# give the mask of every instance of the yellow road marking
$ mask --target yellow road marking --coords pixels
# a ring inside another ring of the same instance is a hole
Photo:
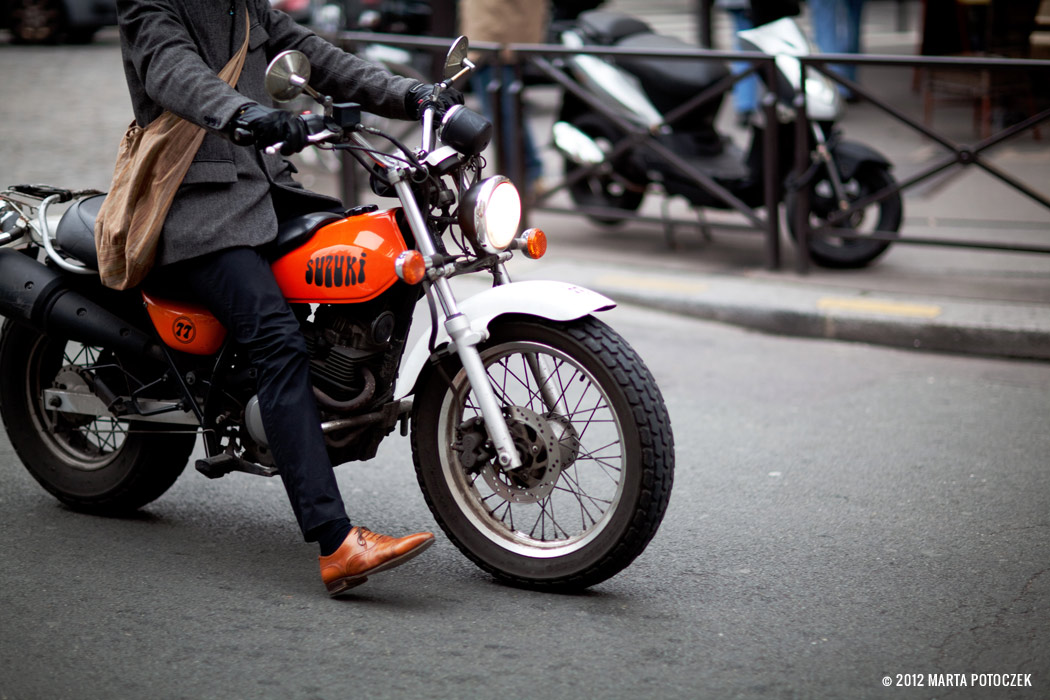
[[[934,318],[940,315],[942,310],[940,306],[920,304],[885,301],[873,299],[862,299],[825,297],[818,300],[818,308],[827,311],[863,311],[887,315],[923,318]]]
[[[605,285],[664,291],[687,292],[702,292],[709,290],[709,285],[704,283],[673,280],[660,278],[614,275],[603,275],[596,280],[596,285]]]

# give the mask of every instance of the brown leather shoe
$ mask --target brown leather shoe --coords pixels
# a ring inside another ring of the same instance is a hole
[[[368,575],[391,569],[407,561],[422,552],[434,542],[434,535],[428,531],[399,538],[395,538],[373,532],[363,527],[353,527],[340,547],[331,555],[319,557],[321,576],[330,595],[335,596],[365,582]]]

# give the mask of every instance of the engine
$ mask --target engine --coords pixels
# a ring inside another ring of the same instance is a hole
[[[345,306],[324,305],[317,308],[312,323],[305,324],[303,328],[310,356],[311,373],[322,410],[327,409],[338,413],[350,411],[387,400],[392,389],[404,339],[397,334],[397,317],[391,309],[374,309],[372,313],[364,313],[364,305]]]

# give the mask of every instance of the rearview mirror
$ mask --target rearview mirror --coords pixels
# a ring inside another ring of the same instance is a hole
[[[289,50],[279,54],[272,60],[267,68],[265,78],[265,86],[267,91],[273,99],[279,102],[285,102],[292,101],[305,91],[313,93],[308,87],[311,71],[309,60],[301,51]]]
[[[447,55],[444,68],[443,79],[448,80],[458,75],[464,67],[469,67],[469,61],[467,59],[469,48],[469,40],[464,36],[460,36],[453,43]]]

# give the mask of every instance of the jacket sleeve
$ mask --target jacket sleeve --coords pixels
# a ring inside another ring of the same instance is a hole
[[[208,66],[198,51],[194,41],[171,2],[178,0],[117,0],[118,20],[125,48],[125,60],[130,63],[149,98],[159,106],[209,130],[220,131],[247,100],[219,77],[215,69]]]
[[[343,51],[296,22],[283,12],[270,9],[267,0],[248,0],[254,3],[269,36],[268,53],[271,57],[284,50],[295,49],[302,51],[310,60],[312,70],[310,84],[320,92],[331,96],[338,102],[351,101],[360,103],[364,110],[389,118],[406,119],[405,96],[418,81],[393,75],[382,67]]]

